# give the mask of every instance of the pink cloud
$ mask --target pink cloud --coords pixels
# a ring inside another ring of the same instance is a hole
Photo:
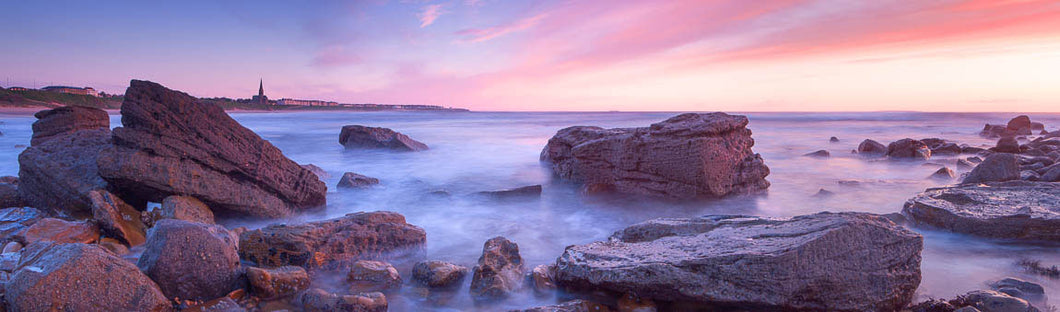
[[[543,19],[547,17],[547,14],[540,14],[514,21],[509,23],[481,29],[467,29],[459,31],[455,34],[464,37],[459,41],[464,42],[476,43],[488,41],[514,32],[522,31],[535,26]]]
[[[360,63],[363,61],[359,56],[352,52],[347,50],[344,46],[329,46],[318,51],[312,61],[312,65],[320,67],[330,67],[351,65]]]
[[[420,22],[421,22],[420,27],[423,28],[433,24],[438,17],[446,13],[443,9],[443,6],[440,4],[426,5],[418,15]]]

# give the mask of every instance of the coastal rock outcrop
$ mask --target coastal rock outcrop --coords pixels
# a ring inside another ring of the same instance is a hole
[[[484,301],[499,299],[507,296],[513,291],[521,288],[524,277],[524,268],[518,245],[503,237],[494,237],[484,243],[483,252],[473,270],[470,292],[475,300]]]
[[[995,181],[1003,181],[1016,180],[1020,178],[1019,158],[1015,155],[1006,153],[995,153],[987,157],[972,170],[962,181],[962,183],[979,183]]]
[[[1049,241],[1060,242],[1060,183],[1052,183],[1017,181],[989,182],[983,184],[971,184],[929,189],[907,201],[903,209],[903,214],[916,223],[961,233],[994,238]]]
[[[921,278],[920,263],[923,244],[921,236],[881,216],[862,213],[819,213],[786,219],[734,216],[708,216],[696,218],[672,218],[656,219],[631,226],[614,234],[608,241],[569,246],[558,260],[555,275],[558,286],[572,290],[606,290],[616,294],[634,293],[648,299],[727,308],[763,310],[894,311],[902,308],[912,300]]]
[[[605,129],[599,127],[577,126],[563,129],[551,138],[541,153],[540,160],[550,165],[552,170],[558,177],[584,184],[588,188],[607,188],[622,193],[682,199],[713,198],[734,194],[752,193],[768,188],[769,182],[765,180],[769,170],[760,155],[752,152],[754,141],[751,137],[751,130],[747,129],[748,119],[744,116],[720,113],[692,113],[681,114],[649,127]]]
[[[44,210],[55,216],[75,218],[86,218],[90,216],[92,203],[88,193],[100,189],[107,189],[108,185],[99,175],[97,159],[101,151],[111,145],[111,133],[105,112],[89,108],[77,108],[72,111],[93,113],[52,113],[66,108],[59,108],[40,112],[36,116],[41,119],[34,126],[36,138],[40,132],[37,143],[25,149],[18,157],[19,167],[18,195],[27,205]],[[96,121],[92,116],[103,113],[104,121]]]
[[[359,212],[328,220],[292,225],[272,225],[259,229],[245,232],[240,235],[239,250],[242,259],[267,267],[294,265],[309,268],[317,268],[333,261],[387,258],[423,254],[427,235],[422,228],[406,223],[404,216],[393,212]]]
[[[180,220],[166,219],[158,222],[150,229],[144,251],[137,264],[144,273],[157,283],[164,294],[169,298],[178,298],[186,300],[208,300],[221,297],[243,285],[243,271],[240,266],[236,237],[221,226],[197,223]]]
[[[132,264],[95,245],[79,244],[40,244],[27,247],[17,269],[5,286],[4,298],[8,309],[15,311],[171,311],[171,305],[155,283]]]
[[[82,130],[87,130],[110,129],[110,120],[106,111],[95,108],[80,106],[66,106],[47,110],[43,110],[33,114],[38,120],[31,125],[33,132],[30,143],[31,146],[37,146],[55,137],[60,136]]]
[[[362,126],[363,125],[347,125],[342,127],[339,138],[339,143],[347,149],[389,149],[399,151],[422,151],[430,149],[427,145],[412,139],[406,135],[387,128]]]
[[[133,80],[125,95],[121,110],[123,126],[113,130],[114,146],[101,151],[98,162],[100,175],[120,190],[127,201],[126,194],[139,201],[161,201],[169,195],[188,195],[202,200],[217,214],[270,218],[287,216],[297,211],[324,206],[326,187],[315,174],[285,157],[280,150],[231,118],[218,105],[200,101],[184,93],[168,89],[153,82]]]

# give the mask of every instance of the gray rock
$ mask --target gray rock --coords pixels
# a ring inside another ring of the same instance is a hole
[[[379,184],[379,179],[366,176],[351,172],[346,172],[341,178],[337,186],[337,187],[342,188],[364,188],[373,185]]]
[[[808,157],[827,158],[831,156],[829,151],[825,150],[820,150],[806,154],[802,155]]]
[[[953,170],[946,167],[942,167],[932,174],[929,178],[939,180],[952,180],[957,176]]]
[[[902,213],[917,224],[930,226],[956,232],[986,237],[1027,240],[1056,241],[1060,242],[1060,183],[1052,183],[1018,181],[990,182],[983,184],[971,184],[929,189],[906,202]]]
[[[172,219],[159,220],[149,231],[144,251],[137,264],[140,269],[159,285],[164,294],[169,298],[179,298],[185,300],[208,300],[224,296],[245,284],[237,250],[238,246],[235,236],[221,226],[204,224]]]
[[[921,236],[880,216],[861,213],[819,213],[786,219],[732,216],[709,216],[697,218],[671,218],[657,219],[634,225],[616,233],[607,241],[568,247],[557,261],[556,282],[562,288],[591,291],[606,290],[617,294],[634,293],[645,298],[710,306],[780,310],[889,311],[901,309],[910,302],[920,281],[920,254],[923,244]]]
[[[874,156],[884,155],[887,151],[887,147],[880,143],[876,141],[870,139],[866,139],[860,143],[857,149],[858,154],[867,155],[876,155]]]
[[[92,202],[88,195],[91,191],[108,188],[108,183],[100,177],[97,162],[100,152],[111,145],[111,134],[109,129],[96,129],[94,130],[82,130],[54,137],[39,145],[28,147],[19,155],[19,195],[28,205],[61,217],[80,218],[88,218],[91,214]]]
[[[916,159],[925,160],[931,158],[931,149],[924,143],[918,140],[907,138],[890,143],[887,147],[885,156],[892,158],[907,159]]]
[[[474,267],[470,291],[474,299],[480,301],[486,301],[499,299],[507,297],[512,292],[521,288],[523,280],[524,268],[518,245],[503,237],[495,237],[485,242],[482,254],[478,261],[478,265]]]
[[[995,181],[1006,181],[1019,179],[1019,162],[1016,155],[1005,153],[995,153],[987,157],[978,165],[963,179],[962,183],[979,183]]]
[[[422,151],[430,149],[426,144],[412,139],[405,135],[387,128],[375,127],[370,127],[358,125],[347,125],[342,127],[339,138],[339,143],[343,145],[346,149],[389,149],[399,151]]]
[[[331,293],[319,288],[314,288],[304,292],[295,302],[302,306],[304,312],[324,312],[339,311],[362,312],[386,312],[388,309],[388,303],[386,297],[383,293],[376,292],[345,295]]]
[[[432,260],[428,261],[419,262],[414,265],[412,271],[412,277],[413,281],[425,286],[435,288],[449,288],[459,286],[460,282],[465,278],[469,271],[469,268],[443,261]]]

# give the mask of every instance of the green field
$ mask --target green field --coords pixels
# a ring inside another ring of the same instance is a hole
[[[54,107],[72,105],[93,107],[107,109],[113,109],[120,108],[123,99],[121,96],[107,97],[97,97],[86,95],[81,95],[61,93],[38,90],[15,91],[4,89],[0,89],[0,107]]]

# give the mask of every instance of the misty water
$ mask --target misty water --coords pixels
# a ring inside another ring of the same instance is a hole
[[[294,113],[232,113],[233,117],[271,142],[292,159],[303,164],[311,163],[328,170],[328,206],[324,214],[305,215],[275,222],[300,222],[337,217],[351,212],[384,210],[398,212],[427,231],[427,258],[451,261],[469,267],[474,265],[487,238],[505,236],[518,244],[527,268],[554,262],[566,246],[602,240],[620,228],[655,217],[686,217],[713,214],[733,214],[784,217],[826,211],[862,211],[882,214],[900,212],[905,201],[928,188],[956,182],[926,179],[942,164],[956,170],[956,157],[933,157],[929,162],[864,159],[850,153],[862,139],[870,138],[885,143],[902,138],[942,138],[975,146],[993,145],[993,141],[976,136],[985,123],[1003,123],[1016,114],[880,113],[749,113],[756,152],[762,154],[772,173],[766,178],[773,184],[765,194],[688,203],[622,198],[587,197],[579,194],[577,186],[553,179],[550,172],[537,161],[542,148],[555,131],[570,126],[637,127],[663,120],[677,113],[500,113],[478,112],[302,112]],[[1028,245],[914,228],[924,236],[923,280],[918,291],[918,299],[949,297],[985,287],[984,281],[1013,276],[1043,284],[1049,297],[1060,299],[1060,281],[1025,274],[1014,262],[1027,257],[1049,265],[1060,264],[1060,247]],[[377,150],[345,150],[338,142],[339,129],[348,123],[392,128],[431,146],[426,152],[399,153]],[[0,175],[18,175],[17,156],[30,140],[32,116],[0,116],[0,165]],[[411,286],[387,297],[392,311],[421,310],[466,310],[475,307],[467,293],[470,277],[450,300],[427,300]],[[468,195],[475,192],[505,189],[536,184],[544,185],[540,200],[498,201]],[[494,311],[555,303],[555,298],[535,296],[532,291],[525,291],[502,302],[480,308]],[[364,190],[341,190],[334,188],[343,172],[350,171],[381,179],[381,184]],[[1060,125],[1060,114],[1031,114],[1032,120],[1044,123],[1051,131]],[[833,155],[826,159],[800,156],[823,148]],[[830,197],[812,197],[821,188],[836,193]],[[228,226],[260,227],[267,224],[239,222]],[[112,126],[120,125],[120,117],[112,114]],[[430,195],[439,190],[447,191],[451,196]],[[840,138],[840,143],[829,143],[831,135]],[[860,183],[838,183],[849,180]]]

